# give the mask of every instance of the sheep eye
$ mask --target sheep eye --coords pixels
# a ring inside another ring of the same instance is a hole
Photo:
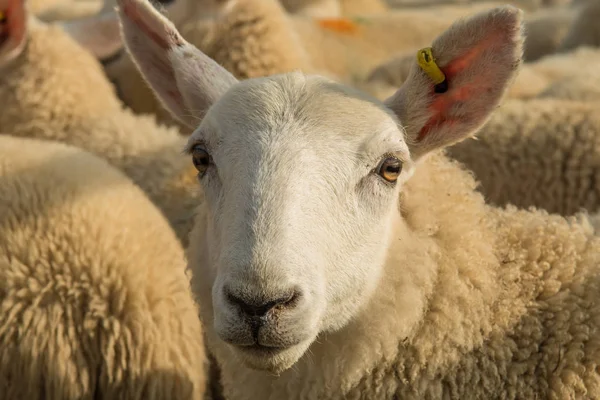
[[[391,183],[396,182],[402,170],[402,162],[394,157],[391,157],[384,159],[379,168],[378,173],[382,178]]]
[[[192,148],[192,160],[195,167],[202,175],[211,164],[211,158],[208,152],[200,146],[197,145]]]

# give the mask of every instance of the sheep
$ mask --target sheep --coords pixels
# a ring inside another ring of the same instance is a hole
[[[103,160],[77,148],[50,141],[20,138],[3,133],[0,137],[0,285],[0,396],[4,400],[39,399],[55,400],[72,399],[204,399],[206,384],[203,333],[185,269],[184,251],[164,218],[141,191],[126,177]]]
[[[136,115],[124,108],[115,93],[114,88],[106,78],[101,66],[93,56],[80,47],[57,25],[46,25],[31,17],[25,26],[26,13],[13,11],[11,15],[15,16],[10,26],[20,28],[6,33],[20,50],[19,54],[12,51],[7,58],[0,55],[0,94],[3,105],[0,109],[0,128],[17,136],[61,141],[81,148],[103,158],[122,171],[141,187],[155,205],[164,213],[185,246],[193,221],[191,217],[202,193],[192,189],[189,184],[196,181],[196,168],[180,155],[186,139],[176,129],[164,127],[157,124],[154,117]],[[14,1],[10,4],[22,11],[23,0]]]
[[[510,6],[495,8],[453,25],[433,42],[432,50],[449,86],[435,85],[423,71],[415,68],[403,86],[385,102],[326,78],[294,72],[232,82],[228,72],[182,37],[169,21],[150,7],[146,0],[117,0],[126,47],[155,92],[179,118],[187,118],[190,110],[203,118],[188,140],[186,151],[196,167],[206,201],[200,205],[187,253],[193,289],[199,299],[208,342],[219,364],[226,399],[268,399],[598,398],[600,387],[600,240],[583,217],[568,218],[540,211],[486,205],[470,172],[443,154],[443,149],[472,135],[483,125],[502,99],[522,60],[522,12]]]

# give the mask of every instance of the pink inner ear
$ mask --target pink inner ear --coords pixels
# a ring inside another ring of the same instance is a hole
[[[147,60],[152,66],[151,70],[161,72],[157,75],[174,77],[174,72],[166,56],[167,52],[174,46],[180,46],[184,45],[183,40],[175,30],[160,20],[158,16],[153,15],[153,10],[144,8],[145,7],[152,7],[149,3],[145,6],[141,4],[139,0],[124,0],[119,3],[123,13],[134,25],[139,28],[141,34],[161,48],[162,54],[158,57],[151,57]],[[174,102],[182,108],[184,105],[184,101],[180,92],[176,89],[167,89],[164,93]],[[152,28],[153,24],[158,25],[158,29]]]
[[[145,19],[143,14],[146,10],[140,10],[140,5],[135,1],[124,1],[121,6],[125,15],[135,24],[155,43],[163,49],[167,50],[174,45],[179,46],[183,45],[176,32],[172,32],[168,30],[162,35],[154,30],[144,19]]]
[[[421,129],[417,137],[417,141],[424,139],[432,130],[437,129],[443,125],[450,127],[460,122],[466,117],[471,118],[473,116],[465,115],[460,118],[456,116],[449,116],[449,112],[455,104],[465,102],[475,97],[480,92],[489,90],[488,78],[485,73],[485,69],[483,69],[483,74],[475,77],[467,83],[463,83],[459,86],[453,85],[457,78],[467,69],[480,60],[481,53],[486,49],[493,48],[495,43],[501,42],[504,38],[501,32],[495,32],[481,41],[462,55],[452,60],[447,66],[440,68],[446,77],[449,85],[449,90],[444,93],[435,93],[433,83],[430,88],[430,96],[434,99],[429,106],[428,109],[432,115]]]
[[[20,43],[22,43],[25,38],[26,32],[26,17],[24,7],[23,0],[9,0],[8,7],[6,11],[7,26],[9,39],[11,37],[14,48],[18,47]]]

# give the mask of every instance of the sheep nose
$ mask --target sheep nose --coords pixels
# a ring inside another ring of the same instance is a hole
[[[288,309],[294,307],[299,294],[297,291],[293,290],[286,294],[286,295],[274,297],[268,300],[260,299],[250,299],[230,291],[226,291],[229,302],[239,307],[243,313],[250,317],[265,317],[271,310],[284,308]]]

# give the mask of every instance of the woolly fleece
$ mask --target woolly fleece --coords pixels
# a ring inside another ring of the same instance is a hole
[[[53,142],[0,135],[0,291],[0,396],[3,400],[44,399],[48,400],[123,399],[202,399],[205,391],[206,360],[200,323],[185,271],[184,252],[167,222],[139,189],[129,179],[102,160],[76,148]]]
[[[0,98],[11,107],[0,107],[0,126],[16,136],[56,140],[82,148],[105,159],[128,175],[135,183],[139,185],[170,222],[182,243],[186,244],[193,221],[194,208],[201,200],[201,194],[194,186],[197,173],[190,160],[180,155],[186,140],[176,130],[158,126],[152,116],[139,116],[122,107],[97,61],[75,43],[57,26],[49,26],[39,23],[31,23],[29,31],[28,44],[22,54],[0,73]]]
[[[584,208],[591,212],[600,211],[600,119],[597,103],[547,99],[525,101],[513,100],[505,102],[486,125],[477,133],[477,140],[466,140],[449,149],[449,155],[463,163],[474,172],[486,200],[490,203],[498,205],[512,204],[524,208],[533,206],[564,215],[570,215]]]

